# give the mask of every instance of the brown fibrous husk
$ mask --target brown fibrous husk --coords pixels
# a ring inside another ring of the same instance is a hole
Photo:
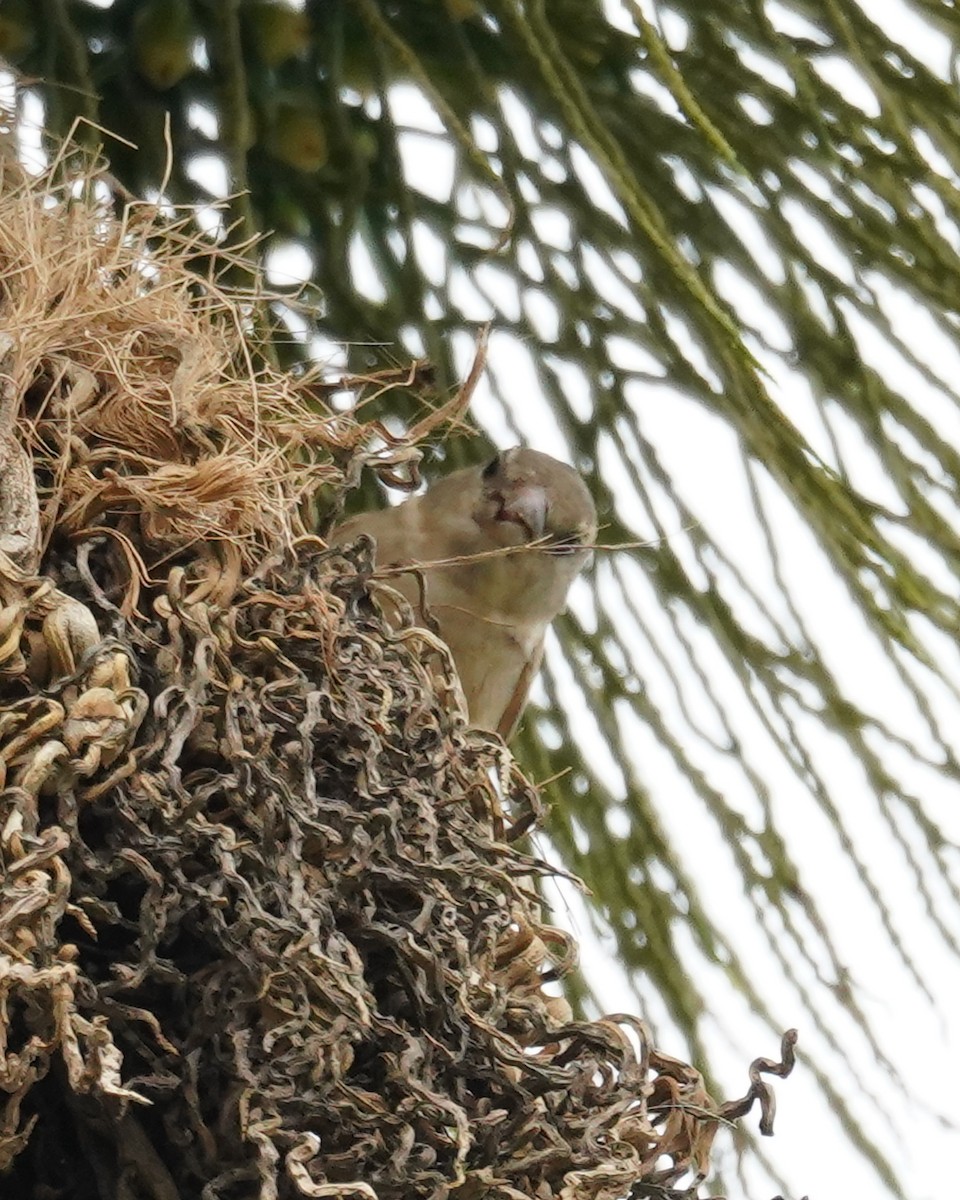
[[[519,848],[539,815],[539,798],[498,739],[467,729],[447,648],[429,631],[382,619],[368,544],[330,551],[303,518],[311,506],[331,517],[365,464],[390,475],[416,471],[417,441],[460,420],[469,390],[438,405],[421,365],[348,380],[272,367],[258,331],[272,297],[230,290],[223,278],[237,262],[183,222],[144,204],[120,204],[107,176],[64,160],[37,177],[6,160],[0,187],[0,1183],[5,1197],[297,1197],[593,1197],[678,1195],[704,1177],[717,1124],[760,1100],[767,1121],[772,1100],[762,1075],[789,1070],[792,1041],[778,1063],[756,1060],[745,1100],[719,1107],[693,1067],[661,1054],[637,1017],[575,1022],[555,983],[576,959],[571,938],[542,922],[532,881],[552,869]],[[404,437],[363,412],[371,395],[383,412],[395,387],[421,400],[424,413]],[[355,402],[347,412],[332,406],[346,392]]]

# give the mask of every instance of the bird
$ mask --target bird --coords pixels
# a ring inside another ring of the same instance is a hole
[[[596,505],[583,479],[573,467],[532,448],[513,447],[484,463],[450,473],[419,494],[393,507],[359,514],[338,526],[329,537],[332,545],[343,545],[366,533],[375,541],[375,569],[411,568],[390,573],[390,581],[413,606],[419,624],[431,615],[451,654],[462,686],[470,725],[508,738],[516,728],[542,660],[547,626],[564,609],[571,584],[589,560],[597,529]]]

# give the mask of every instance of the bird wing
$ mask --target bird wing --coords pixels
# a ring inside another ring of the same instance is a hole
[[[524,664],[505,709],[496,726],[496,731],[506,742],[511,737],[525,708],[531,687],[542,663],[544,652],[544,641],[540,641]]]

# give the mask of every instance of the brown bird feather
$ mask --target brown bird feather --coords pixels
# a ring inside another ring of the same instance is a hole
[[[509,736],[518,722],[542,659],[546,628],[565,605],[571,583],[587,561],[597,531],[594,501],[576,470],[544,453],[520,447],[498,454],[489,464],[462,469],[437,481],[426,492],[392,508],[361,514],[340,525],[331,536],[333,544],[343,544],[365,533],[375,539],[377,567],[415,566],[425,580],[424,595],[412,573],[391,579],[424,619],[423,600],[451,651],[462,685],[472,726]]]

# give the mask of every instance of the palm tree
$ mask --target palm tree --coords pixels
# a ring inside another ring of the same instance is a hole
[[[367,373],[417,356],[432,362],[440,396],[465,372],[479,324],[491,323],[487,374],[471,411],[486,437],[503,445],[522,440],[571,458],[591,484],[604,524],[593,575],[574,593],[514,752],[552,802],[544,849],[589,884],[593,906],[575,917],[615,954],[622,980],[598,985],[590,950],[593,1002],[610,1009],[615,986],[639,998],[656,1031],[733,1092],[729,1061],[758,1030],[800,1024],[811,1090],[803,1116],[824,1140],[844,1138],[897,1195],[912,1170],[892,1147],[909,1137],[896,1109],[938,1108],[928,1041],[903,1038],[905,1020],[933,1029],[959,949],[955,827],[958,686],[957,341],[960,229],[956,19],[950,0],[870,7],[852,0],[601,4],[593,0],[308,0],[306,5],[189,0],[31,5],[6,0],[0,12],[0,51],[16,64],[21,113],[39,98],[49,133],[104,137],[115,176],[132,192],[200,206],[237,192],[227,211],[241,236],[269,230],[264,259],[275,285],[290,280],[290,303],[274,307],[280,360],[324,357],[331,369]],[[808,1163],[769,1151],[744,1167],[748,1184],[813,1189]],[[438,444],[435,457],[459,461],[485,452],[478,439]],[[413,407],[395,391],[382,404],[393,421],[409,419]]]

